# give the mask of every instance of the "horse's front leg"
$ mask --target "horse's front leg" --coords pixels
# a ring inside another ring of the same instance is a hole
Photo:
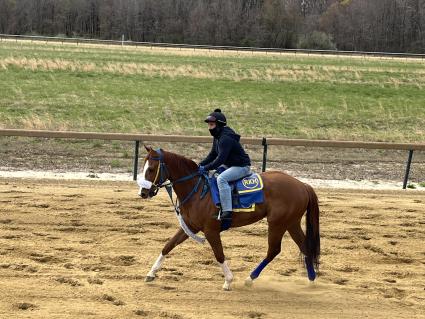
[[[225,281],[223,287],[223,289],[228,291],[231,290],[231,284],[233,280],[233,275],[225,259],[220,234],[219,232],[211,231],[213,232],[209,232],[205,233],[206,238],[210,244],[213,250],[216,260],[219,262],[224,274]]]
[[[171,238],[168,241],[163,248],[161,253],[157,259],[149,272],[146,277],[145,280],[147,282],[153,281],[155,279],[156,273],[161,267],[166,255],[175,247],[187,239],[188,237],[185,232],[181,229],[179,229],[175,235]]]

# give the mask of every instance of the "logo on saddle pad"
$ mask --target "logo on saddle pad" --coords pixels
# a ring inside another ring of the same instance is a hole
[[[260,175],[256,174],[252,174],[252,175],[246,177],[236,183],[237,185],[237,190],[239,194],[242,194],[262,190],[263,186],[263,183]]]
[[[242,180],[242,183],[245,188],[252,189],[258,187],[258,186],[260,183],[259,179],[256,177],[252,178],[248,177]]]

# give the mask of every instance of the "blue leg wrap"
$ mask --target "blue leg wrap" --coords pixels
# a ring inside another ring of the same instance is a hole
[[[308,257],[305,257],[304,260],[307,271],[308,278],[310,281],[314,281],[316,277],[316,273],[314,269],[313,263],[310,261]]]
[[[251,274],[250,277],[253,280],[257,278],[260,274],[263,269],[269,264],[269,261],[265,259],[264,259]]]

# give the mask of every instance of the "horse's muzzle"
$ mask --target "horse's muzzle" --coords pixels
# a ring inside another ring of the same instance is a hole
[[[158,188],[153,186],[149,189],[144,188],[140,189],[139,194],[140,197],[144,199],[148,199],[154,197],[158,192]]]
[[[140,195],[139,196],[144,199],[147,199],[149,197],[147,193],[142,192],[138,194]]]

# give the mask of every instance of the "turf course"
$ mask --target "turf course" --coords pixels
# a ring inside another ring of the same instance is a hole
[[[129,132],[199,135],[207,134],[202,118],[215,107],[221,107],[228,117],[229,124],[245,136],[378,141],[423,142],[425,134],[425,61],[421,60],[313,56],[286,54],[242,53],[164,49],[137,48],[33,42],[1,41],[0,46],[0,128],[21,128],[112,132]]]

